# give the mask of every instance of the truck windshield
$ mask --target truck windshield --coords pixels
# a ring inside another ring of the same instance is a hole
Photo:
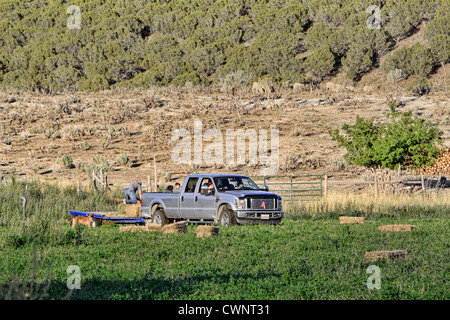
[[[214,181],[216,186],[219,191],[234,190],[260,190],[260,189],[250,178],[244,177],[235,177],[232,176],[228,177],[218,177],[214,178]]]

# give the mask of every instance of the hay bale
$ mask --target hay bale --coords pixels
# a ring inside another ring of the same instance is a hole
[[[126,205],[126,216],[131,217],[140,217],[140,213],[141,207],[140,203],[138,204],[130,204]]]
[[[141,211],[141,207],[140,203],[132,204],[126,204],[120,203],[117,208],[117,212],[118,216],[136,217],[140,217],[141,214],[140,209]]]
[[[213,226],[201,225],[199,226],[198,226],[196,231],[197,237],[212,236],[217,236],[219,232],[219,227]]]
[[[162,229],[161,225],[154,223],[146,223],[145,226],[146,231],[162,231]]]
[[[160,225],[152,223],[148,223],[143,226],[124,226],[119,228],[119,232],[142,232],[161,231],[161,229],[162,229]]]
[[[388,225],[378,226],[378,230],[383,231],[392,231],[396,232],[401,231],[411,231],[418,228],[417,226],[412,225],[408,225],[404,224],[406,225]]]
[[[162,227],[162,231],[165,233],[176,234],[186,233],[187,231],[186,222],[182,221],[184,222],[179,222],[165,225]]]
[[[385,259],[388,261],[393,261],[396,259],[405,259],[407,256],[407,251],[405,250],[394,250],[392,251],[376,251],[366,252],[364,256],[365,259],[373,262],[379,259]]]
[[[355,217],[341,216],[340,219],[340,224],[351,223],[364,223],[365,219],[364,217]]]
[[[146,230],[145,226],[124,226],[119,228],[119,232],[139,232],[146,231]]]

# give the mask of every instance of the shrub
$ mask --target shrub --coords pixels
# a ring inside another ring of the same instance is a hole
[[[8,174],[15,174],[17,170],[15,166],[13,166],[8,169]]]
[[[382,70],[387,74],[396,69],[400,69],[406,78],[412,75],[420,77],[426,77],[431,73],[435,65],[435,61],[431,50],[418,43],[410,47],[402,47],[396,50],[386,58],[382,66]]]
[[[405,79],[406,78],[405,75],[401,69],[396,68],[395,70],[391,70],[387,75],[387,79],[389,83],[390,82],[395,83]]]
[[[360,77],[364,73],[368,71],[372,68],[374,55],[373,51],[371,47],[355,44],[350,47],[346,54],[346,56],[343,60],[343,65],[347,68],[346,76],[351,79],[355,79]]]
[[[322,81],[327,75],[330,75],[334,68],[335,64],[335,58],[333,54],[330,49],[326,46],[322,46],[317,49],[309,56],[305,62],[305,66],[306,70],[310,72],[314,80],[318,81]]]
[[[217,86],[221,92],[230,93],[243,88],[249,85],[250,79],[250,77],[242,70],[238,70],[233,72],[232,72],[225,75],[217,80],[216,81]]]
[[[305,44],[308,49],[312,50],[328,43],[329,39],[333,33],[333,29],[327,24],[323,22],[319,22],[312,25],[308,30],[305,37]]]
[[[57,158],[56,163],[62,167],[68,169],[72,168],[73,162],[73,160],[71,156],[66,154],[59,158]]]
[[[79,83],[79,91],[97,92],[99,91],[108,89],[109,85],[107,80],[104,76],[104,75],[99,74],[95,74],[94,76],[82,79]]]
[[[391,35],[391,37],[398,41],[407,36],[410,31],[414,28],[411,22],[411,18],[407,11],[402,5],[397,5],[391,8],[385,7],[385,9],[389,15],[388,21],[386,24],[386,28],[387,32]]]
[[[207,84],[208,80],[204,77],[200,77],[196,71],[191,71],[193,72],[187,72],[180,75],[174,78],[170,83],[176,86],[184,86],[189,82],[193,84],[191,85],[196,85]]]
[[[410,48],[411,52],[411,57],[410,66],[411,74],[420,77],[426,77],[432,72],[434,68],[435,62],[433,55],[430,49],[425,47],[421,43],[416,43]]]
[[[421,77],[416,79],[408,86],[408,90],[412,91],[415,94],[420,96],[429,93],[432,87],[432,86],[428,79],[424,78],[425,77]]]
[[[77,162],[76,167],[77,169],[81,171],[81,170],[85,171],[88,175],[91,179],[94,172],[97,177],[100,173],[100,171],[105,172],[112,170],[112,168],[107,161],[104,160],[103,156],[99,155],[94,155],[91,161],[84,163],[86,162]]]
[[[84,150],[89,150],[91,146],[89,144],[85,139],[84,142],[80,143],[78,147],[79,149]]]
[[[387,114],[388,122],[381,124],[374,123],[373,119],[367,120],[357,116],[355,125],[351,125],[345,124],[342,128],[347,135],[340,135],[338,130],[329,132],[333,139],[338,142],[339,146],[343,147],[347,149],[347,153],[344,157],[348,163],[363,166],[380,166],[386,168],[395,168],[399,166],[417,168],[424,166],[432,165],[440,152],[436,145],[439,144],[442,133],[435,124],[429,122],[412,116],[412,112],[397,112],[395,102],[390,102],[390,114]]]
[[[406,76],[404,77],[409,77],[411,74],[409,63],[411,60],[411,53],[408,47],[401,47],[388,55],[382,65],[382,70],[387,74],[395,69],[399,69]]]
[[[132,163],[131,162],[127,154],[119,154],[116,158],[116,164],[120,166],[124,166],[128,164],[128,165]]]
[[[443,65],[446,63],[450,62],[450,36],[447,34],[440,34],[435,36],[434,36],[429,40],[430,46],[430,48],[436,60],[437,61],[441,63]]]

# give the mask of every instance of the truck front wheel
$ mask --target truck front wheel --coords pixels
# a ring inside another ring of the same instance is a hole
[[[234,216],[233,211],[228,208],[226,208],[222,210],[219,217],[219,225],[222,226],[229,226],[236,225],[236,220]]]
[[[157,209],[153,214],[152,220],[154,221],[152,222],[160,225],[163,226],[169,222],[169,221],[165,214],[163,210],[159,209]]]

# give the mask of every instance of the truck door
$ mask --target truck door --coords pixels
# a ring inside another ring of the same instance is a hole
[[[198,196],[195,208],[195,214],[196,218],[202,219],[215,219],[216,214],[215,188],[212,179],[204,178],[198,186],[196,190],[196,193]],[[202,192],[201,188],[203,184],[204,185],[208,186],[208,190]]]
[[[196,188],[199,178],[197,177],[191,177],[187,182],[184,190],[182,190],[180,197],[180,212],[183,219],[195,218],[195,203],[198,196],[195,192]]]

